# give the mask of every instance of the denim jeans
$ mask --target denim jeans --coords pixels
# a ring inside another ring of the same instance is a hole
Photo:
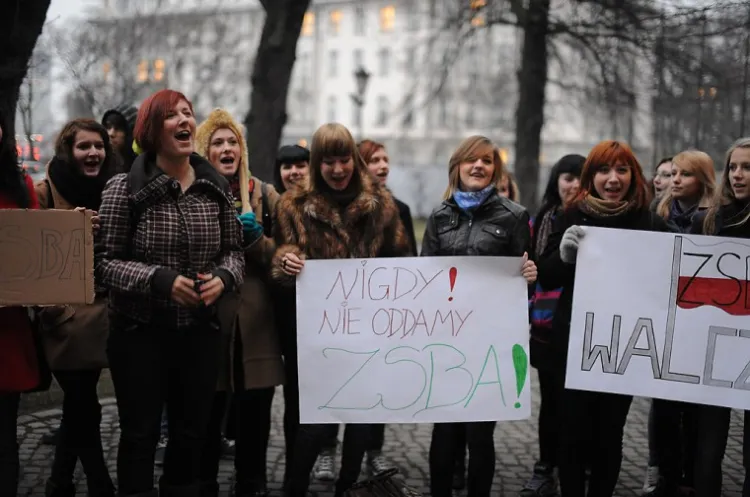
[[[19,457],[17,439],[17,423],[18,411],[20,400],[20,394],[14,393],[0,393],[0,496],[15,496],[17,493],[19,474]]]
[[[200,456],[211,412],[218,374],[220,335],[218,323],[208,320],[202,325],[182,330],[173,330],[130,322],[120,316],[111,318],[111,329],[108,346],[109,362],[119,410],[121,432],[117,463],[117,471],[120,495],[126,496],[153,490],[155,448],[159,439],[161,417],[165,402],[168,418],[169,440],[164,459],[164,471],[160,483],[163,495],[174,495],[173,488],[186,489],[199,486]]]

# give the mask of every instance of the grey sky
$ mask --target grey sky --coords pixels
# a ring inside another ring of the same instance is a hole
[[[91,5],[92,0],[51,0],[50,6],[47,13],[47,20],[60,19],[60,20],[75,16],[79,16],[86,10],[84,10],[87,5]]]

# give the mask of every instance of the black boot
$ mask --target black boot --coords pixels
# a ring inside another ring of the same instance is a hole
[[[219,493],[219,484],[213,480],[208,482],[200,482],[200,497],[218,497]]]
[[[45,486],[45,497],[75,497],[76,493],[76,489],[75,485],[71,482],[64,484],[60,484],[48,479]]]
[[[159,483],[159,497],[202,497],[200,485],[196,484],[178,485],[165,484],[162,480]]]
[[[115,497],[116,492],[113,484],[111,480],[103,480],[102,482],[98,482],[94,480],[90,480],[87,475],[87,481],[88,497]]]

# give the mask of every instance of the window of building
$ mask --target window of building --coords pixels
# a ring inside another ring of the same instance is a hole
[[[394,5],[388,5],[380,9],[380,27],[381,31],[386,32],[390,32],[394,30],[395,24],[395,19],[396,13]]]
[[[486,6],[486,0],[469,0],[471,10],[478,10]]]
[[[301,28],[302,35],[308,36],[313,34],[314,30],[315,20],[315,14],[312,12],[306,12],[303,19],[302,30]]]
[[[164,79],[165,67],[165,63],[163,59],[156,59],[153,64],[153,77],[154,81],[161,81]]]
[[[144,82],[148,80],[149,74],[148,61],[144,60],[141,60],[138,65],[137,70],[137,82]]]
[[[355,35],[362,36],[366,34],[365,12],[364,8],[360,3],[355,6],[355,24],[354,28],[355,30]]]
[[[407,26],[409,30],[414,31],[419,30],[420,26],[420,16],[419,7],[416,0],[410,0],[407,4]]]
[[[471,20],[471,25],[475,27],[481,27],[486,25],[486,20],[484,14],[479,13],[475,13],[477,14],[474,14]]]
[[[332,34],[340,34],[341,23],[343,16],[342,12],[339,10],[334,10],[330,12],[330,29]]]
[[[389,75],[391,60],[391,54],[389,48],[384,48],[379,51],[378,60],[379,58],[379,76],[386,77]]]
[[[331,50],[329,53],[329,64],[328,71],[330,77],[337,77],[338,73],[338,52],[335,50]]]
[[[416,64],[416,47],[409,47],[405,50],[404,61],[404,70],[410,72],[414,71]]]
[[[364,56],[362,49],[355,49],[353,53],[353,66],[355,71],[360,67],[364,68],[365,67]]]
[[[337,100],[336,96],[330,96],[328,97],[327,120],[329,122],[336,122],[336,114]]]
[[[386,126],[388,121],[389,103],[387,97],[380,95],[377,100],[377,126]]]

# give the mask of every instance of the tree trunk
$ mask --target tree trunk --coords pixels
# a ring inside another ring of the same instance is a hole
[[[523,203],[532,215],[536,212],[539,203],[538,188],[540,163],[541,134],[544,121],[545,91],[548,78],[548,35],[550,0],[530,0],[523,21],[524,36],[521,66],[518,74],[519,96],[516,113],[515,173]]]
[[[50,4],[50,0],[10,0],[4,2],[0,10],[0,66],[0,114],[5,122],[3,131],[3,135],[15,136],[15,121],[16,109],[21,85],[27,73],[29,63],[37,40],[42,31],[48,9]]]
[[[287,119],[286,104],[289,85],[296,56],[296,49],[304,17],[311,0],[262,0],[266,14],[265,22],[258,48],[252,76],[251,108],[244,121],[248,132],[249,163],[253,175],[265,181],[272,181],[275,160],[283,129]]]

